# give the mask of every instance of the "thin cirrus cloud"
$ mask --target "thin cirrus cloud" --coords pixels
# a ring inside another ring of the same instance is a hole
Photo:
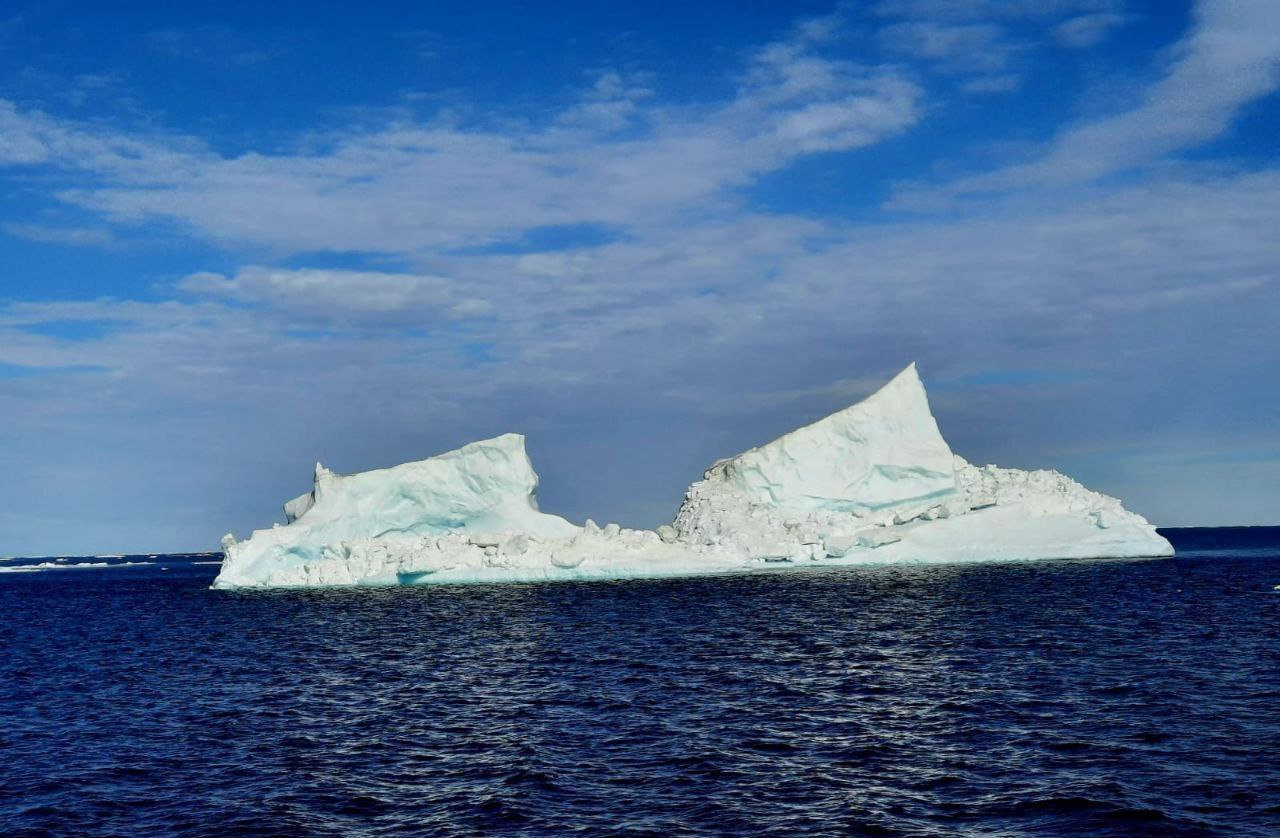
[[[1077,49],[1086,49],[1097,45],[1128,20],[1125,14],[1114,12],[1098,12],[1073,17],[1057,25],[1054,29],[1054,34],[1059,43],[1067,47]]]
[[[1052,18],[1075,14],[1114,12],[1123,5],[1119,0],[883,0],[874,6],[875,13],[881,16],[946,21],[997,20],[1008,21]]]
[[[904,184],[890,205],[908,209],[934,206],[957,198],[997,195],[1020,189],[1068,186],[1088,182],[1126,168],[1161,160],[1169,154],[1194,147],[1223,134],[1244,106],[1275,91],[1280,83],[1280,5],[1266,0],[1207,0],[1197,6],[1191,31],[1170,50],[1170,59],[1162,77],[1143,91],[1133,107],[1111,116],[1072,126],[1055,137],[1035,160],[935,184]]]
[[[879,30],[878,38],[883,47],[891,51],[927,61],[946,70],[957,72],[997,72],[1005,69],[1016,47],[1007,40],[1005,30],[1000,26],[988,23],[946,24],[934,22],[910,21],[893,24]]]
[[[74,227],[50,225],[26,222],[11,222],[0,225],[0,229],[12,236],[37,242],[78,246],[95,246],[108,245],[114,240],[110,231],[101,227]]]
[[[700,108],[671,108],[647,101],[647,89],[625,85],[617,74],[607,74],[576,104],[547,123],[503,131],[442,121],[427,124],[395,123],[375,132],[332,137],[325,152],[272,155],[252,153],[226,158],[200,148],[197,141],[170,142],[105,134],[0,103],[0,130],[12,139],[0,159],[11,164],[39,164],[84,172],[97,183],[61,190],[61,199],[121,223],[176,221],[211,238],[295,252],[340,250],[414,254],[434,249],[484,245],[536,227],[589,223],[611,225],[643,224],[689,207],[712,203],[728,188],[740,186],[803,155],[861,148],[901,133],[920,120],[920,87],[896,71],[820,56],[813,50],[825,32],[811,25],[757,52],[731,101]]]
[[[356,324],[383,319],[390,315],[402,320],[411,316],[418,325],[425,325],[425,317],[433,311],[445,319],[482,316],[491,312],[492,303],[466,294],[465,288],[445,277],[399,273],[305,269],[286,270],[249,265],[230,277],[208,272],[192,274],[177,284],[181,290],[204,298],[254,304],[285,313],[293,317],[320,317],[332,324],[342,320]]]
[[[1014,92],[1021,86],[1025,60],[1050,41],[1075,49],[1086,49],[1097,45],[1127,19],[1120,0],[1027,0],[1020,2],[969,0],[942,3],[935,0],[886,0],[874,7],[874,13],[887,22],[876,31],[877,43],[890,55],[911,58],[938,73],[962,78],[958,88],[964,93],[999,94]]]

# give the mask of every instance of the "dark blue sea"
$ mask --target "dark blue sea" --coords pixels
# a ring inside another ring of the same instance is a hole
[[[868,568],[683,580],[236,594],[209,590],[218,555],[0,561],[0,833],[7,835],[1067,835],[1280,835],[1280,590],[1280,529],[1167,530],[1180,554],[1176,559]]]

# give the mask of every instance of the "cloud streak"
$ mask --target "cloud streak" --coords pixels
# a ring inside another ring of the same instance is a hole
[[[1134,107],[1109,117],[1081,124],[1059,134],[1037,160],[950,181],[939,186],[911,185],[901,190],[893,205],[904,208],[926,207],[953,199],[998,194],[1012,190],[1085,184],[1121,170],[1158,161],[1170,154],[1192,148],[1222,135],[1243,106],[1275,91],[1280,82],[1280,7],[1268,0],[1206,0],[1197,6],[1193,28],[1170,52],[1171,58],[1163,77],[1146,89]]]
[[[809,154],[857,149],[900,134],[919,120],[921,88],[894,69],[862,65],[818,54],[824,32],[812,25],[755,53],[730,100],[706,106],[670,107],[651,102],[648,89],[626,84],[618,74],[605,74],[579,101],[543,125],[469,126],[447,116],[426,124],[398,121],[372,132],[328,137],[323,150],[274,155],[251,153],[222,158],[192,139],[136,138],[99,131],[0,103],[0,132],[7,137],[0,163],[49,166],[85,172],[99,181],[93,186],[62,189],[64,201],[102,214],[116,223],[176,222],[215,240],[260,246],[278,252],[357,251],[409,255],[511,240],[531,228],[570,224],[645,225],[686,210],[715,211],[730,190]]]

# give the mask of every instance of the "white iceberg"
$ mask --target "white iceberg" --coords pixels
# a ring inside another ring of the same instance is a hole
[[[1057,472],[975,467],[951,452],[930,412],[925,392],[913,364],[868,399],[758,448],[715,463],[689,490],[673,524],[649,532],[587,522],[582,528],[536,508],[537,480],[519,434],[507,434],[418,462],[343,477],[317,465],[314,490],[285,504],[287,525],[256,531],[245,541],[223,538],[225,558],[215,588],[370,585],[666,577],[806,566],[1057,558],[1151,557],[1173,555],[1172,546],[1143,518]]]
[[[1173,555],[1172,547],[1145,519],[1124,509],[1118,500],[1089,490],[1061,473],[974,466],[952,453],[938,430],[914,364],[869,398],[768,444],[716,463],[688,492],[674,524],[684,543],[722,546],[752,557],[814,562],[933,562],[1057,558],[1149,557]]]

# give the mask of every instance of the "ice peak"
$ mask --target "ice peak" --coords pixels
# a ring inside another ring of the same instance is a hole
[[[852,417],[864,417],[874,415],[879,418],[900,423],[917,422],[919,427],[912,429],[945,446],[932,414],[924,386],[918,372],[916,364],[912,362],[873,393],[850,405],[810,424],[794,430],[771,442],[752,450],[767,447],[826,426],[837,424]]]
[[[916,362],[912,362],[903,369],[867,399],[874,398],[887,392],[910,391],[918,391],[921,396],[925,395],[924,386],[919,374]]]
[[[813,423],[724,461],[714,469],[750,499],[796,510],[863,507],[878,508],[953,491],[955,484],[953,456],[934,419],[916,367],[913,362],[871,396]]]

